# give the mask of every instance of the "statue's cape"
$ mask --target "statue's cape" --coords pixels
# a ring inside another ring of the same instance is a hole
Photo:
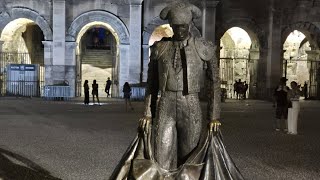
[[[111,175],[110,180],[129,180],[133,179],[138,180],[178,180],[182,179],[199,180],[240,180],[244,179],[240,172],[228,154],[223,143],[220,130],[212,133],[209,129],[206,136],[193,151],[185,163],[178,168],[170,171],[162,169],[153,158],[150,143],[150,129],[146,131],[139,131],[137,135],[123,156],[120,162]]]

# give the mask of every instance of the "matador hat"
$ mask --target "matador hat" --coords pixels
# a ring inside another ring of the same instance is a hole
[[[196,6],[189,3],[182,2],[178,2],[178,3],[171,4],[169,5],[161,11],[160,16],[161,19],[164,20],[168,20],[170,24],[190,24],[192,20],[192,19],[196,19],[200,17],[201,17],[201,10],[197,7]]]

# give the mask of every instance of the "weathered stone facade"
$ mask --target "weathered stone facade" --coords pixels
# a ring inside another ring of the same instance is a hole
[[[77,40],[85,26],[103,25],[107,24],[106,28],[112,29],[116,37],[119,56],[118,80],[119,86],[118,90],[121,94],[121,86],[127,81],[131,83],[138,83],[146,80],[146,74],[149,52],[149,40],[152,33],[157,26],[168,23],[159,19],[159,13],[163,7],[174,0],[163,1],[159,0],[95,0],[91,1],[85,0],[12,0],[0,2],[0,34],[9,23],[20,18],[29,19],[39,27],[43,33],[45,76],[45,84],[49,85],[67,80],[72,87],[73,95],[76,90],[75,86],[77,70],[76,66]],[[214,1],[210,0],[198,1],[190,1],[202,9],[204,16],[195,22],[195,26],[204,37],[219,46],[221,38],[226,31],[233,27],[240,27],[248,33],[252,41],[250,52],[254,57],[259,59],[254,69],[249,70],[257,80],[254,89],[256,98],[269,98],[274,87],[283,73],[283,44],[287,36],[294,30],[298,30],[305,34],[310,44],[311,51],[318,52],[320,40],[320,25],[319,21],[320,9],[320,0],[285,0],[279,1],[273,0],[265,1],[243,0],[236,0]],[[316,71],[320,70],[316,62],[312,70]],[[313,84],[318,85],[319,78],[315,77]],[[317,61],[317,57],[312,60]],[[316,72],[315,76],[320,73]]]

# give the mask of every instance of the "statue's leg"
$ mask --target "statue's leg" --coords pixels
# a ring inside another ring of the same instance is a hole
[[[158,115],[154,121],[155,128],[154,131],[155,145],[154,143],[155,158],[161,167],[168,170],[176,168],[177,164],[177,144],[176,121],[176,93],[172,92],[163,94],[160,100],[157,112]]]
[[[184,96],[180,96],[179,101],[178,99],[177,114],[178,118],[177,119],[177,127],[178,149],[178,165],[179,165],[183,164],[186,159],[187,159],[189,154],[197,145],[198,144],[201,133],[202,125],[202,116],[199,99],[197,94],[192,94],[190,95]]]

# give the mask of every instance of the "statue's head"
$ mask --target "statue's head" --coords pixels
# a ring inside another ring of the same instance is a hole
[[[164,20],[168,20],[173,30],[174,34],[174,39],[178,40],[180,41],[185,39],[189,36],[190,26],[192,22],[192,20],[201,17],[201,10],[197,7],[196,6],[189,3],[179,2],[169,5],[161,11],[160,16],[160,18]]]

